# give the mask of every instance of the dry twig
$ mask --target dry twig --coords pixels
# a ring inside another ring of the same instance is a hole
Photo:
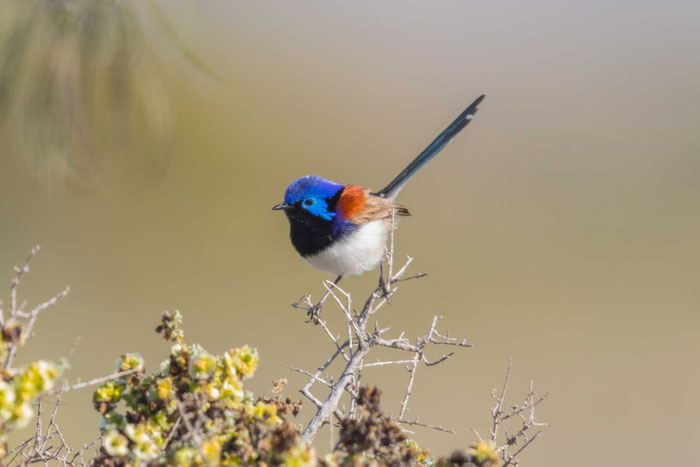
[[[46,395],[39,398],[37,402],[37,413],[35,417],[35,431],[33,435],[8,453],[8,460],[6,465],[26,465],[40,463],[47,465],[51,462],[58,466],[88,465],[84,457],[87,451],[98,444],[101,438],[96,439],[89,443],[84,444],[81,449],[74,451],[69,447],[56,421],[56,417],[62,400],[62,393],[58,392],[46,429],[42,428],[42,418],[44,414],[43,405]]]
[[[60,465],[85,465],[84,454],[99,442],[101,437],[74,451],[68,446],[56,420],[64,392],[81,389],[132,374],[138,370],[133,369],[70,385],[66,381],[58,388],[44,392],[37,400],[37,413],[35,417],[35,431],[31,437],[18,445],[7,454],[6,465],[18,464],[25,465],[36,463],[56,463]],[[26,300],[19,304],[19,293],[21,280],[30,271],[29,264],[40,250],[39,245],[32,249],[23,266],[14,268],[15,275],[10,284],[10,308],[6,317],[0,302],[0,327],[3,335],[16,336],[7,342],[8,347],[4,365],[5,371],[11,367],[19,345],[32,336],[32,332],[40,313],[54,306],[69,294],[69,286],[51,298],[35,306],[28,312],[24,311]],[[43,424],[45,400],[51,396],[57,396],[45,430]],[[69,358],[74,352],[78,343],[74,343],[69,353]]]
[[[538,422],[535,415],[535,407],[541,403],[548,395],[548,393],[540,396],[534,390],[534,385],[531,380],[529,391],[522,403],[514,405],[507,409],[503,408],[512,368],[512,359],[509,360],[503,387],[497,396],[497,389],[493,388],[492,395],[496,405],[491,409],[492,425],[490,429],[491,441],[497,444],[497,451],[504,460],[503,466],[514,465],[518,464],[517,456],[526,448],[540,435],[541,431],[537,431],[533,436],[530,431],[534,427],[547,426],[547,423]],[[522,424],[516,433],[511,436],[505,431],[504,422],[517,416],[521,419]],[[498,446],[499,429],[503,427],[505,440]],[[515,453],[510,451],[515,448]],[[475,432],[480,439],[480,435]]]
[[[358,309],[354,308],[351,295],[337,285],[339,281],[323,283],[326,292],[320,301],[313,305],[309,294],[305,296],[292,306],[315,313],[310,321],[318,324],[334,345],[336,351],[314,372],[290,368],[311,378],[299,391],[316,406],[317,411],[303,432],[303,438],[308,442],[312,441],[323,424],[328,423],[330,415],[351,417],[355,415],[355,402],[352,396],[348,411],[339,411],[339,404],[344,393],[357,394],[362,376],[362,370],[385,365],[406,365],[409,374],[405,395],[401,403],[398,418],[402,424],[426,427],[447,432],[451,431],[441,427],[403,419],[407,411],[418,366],[423,363],[427,366],[438,365],[454,353],[445,354],[432,361],[427,359],[425,354],[428,346],[445,345],[463,347],[471,347],[465,340],[458,340],[439,333],[437,327],[440,317],[434,315],[428,332],[412,342],[402,334],[395,338],[383,337],[390,328],[380,328],[375,319],[373,329],[370,323],[382,306],[388,302],[398,289],[397,282],[424,277],[424,273],[405,278],[406,272],[413,259],[409,256],[405,263],[394,273],[394,236],[392,227],[386,259],[386,267],[382,263],[378,284]],[[317,312],[330,296],[340,308],[344,320],[346,338],[339,339]],[[391,348],[412,354],[410,358],[365,363],[370,352],[377,347]],[[332,363],[341,355],[345,361],[344,368],[336,378],[322,377]],[[316,382],[329,389],[324,400],[316,396],[310,391]]]

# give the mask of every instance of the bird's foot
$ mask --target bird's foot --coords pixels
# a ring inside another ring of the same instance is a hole
[[[314,324],[318,325],[320,321],[320,313],[322,309],[322,303],[318,303],[313,305],[307,309],[307,316],[308,318],[306,322],[308,323],[310,322]]]
[[[297,302],[292,304],[293,308],[305,310],[308,318],[305,322],[307,323],[311,322],[315,324],[319,324],[320,320],[320,314],[322,307],[322,302],[314,304],[311,303],[311,298],[310,293],[306,295],[301,297]]]
[[[388,301],[392,293],[390,284],[386,282],[386,281],[382,275],[380,275],[379,282],[379,287],[381,295],[381,299],[382,297]]]

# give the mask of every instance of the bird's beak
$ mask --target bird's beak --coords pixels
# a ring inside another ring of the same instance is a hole
[[[292,208],[293,206],[283,202],[273,206],[272,210],[288,210]]]

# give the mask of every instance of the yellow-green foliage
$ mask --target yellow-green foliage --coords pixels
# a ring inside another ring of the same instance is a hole
[[[483,464],[490,466],[498,466],[500,463],[500,459],[496,451],[496,447],[494,442],[480,440],[472,447],[467,452],[472,456],[474,463]]]
[[[0,371],[0,460],[6,452],[5,441],[9,432],[27,425],[35,415],[34,402],[41,394],[51,390],[59,373],[59,366],[51,362],[39,360],[22,367],[16,367],[8,366]],[[8,322],[3,327],[0,336],[0,361],[7,362],[9,352],[14,351],[24,343],[24,329],[21,324],[14,322]]]
[[[144,360],[137,354],[125,354],[116,361],[117,371],[134,370],[132,374],[104,384],[95,391],[93,398],[94,406],[102,415],[103,443],[99,462],[108,465],[121,465],[143,463],[185,465],[232,465],[261,462],[290,465],[307,465],[316,458],[313,450],[301,442],[297,428],[286,421],[285,414],[298,412],[300,404],[276,399],[257,399],[243,388],[243,380],[253,376],[259,360],[257,351],[246,346],[232,349],[222,355],[213,355],[197,344],[186,344],[181,327],[181,315],[177,312],[173,315],[165,312],[158,330],[172,345],[169,356],[161,364],[158,373],[145,377]]]
[[[467,452],[455,451],[452,456],[434,460],[429,458],[429,453],[410,440],[396,421],[382,412],[379,406],[381,391],[370,387],[361,388],[358,395],[356,417],[339,419],[339,439],[335,451],[319,458],[312,447],[301,439],[299,427],[287,421],[286,415],[298,413],[301,403],[279,398],[256,398],[244,389],[243,380],[253,376],[259,361],[257,352],[247,346],[232,349],[222,355],[211,354],[198,344],[186,344],[181,327],[182,315],[165,312],[157,330],[171,345],[170,353],[156,373],[146,376],[143,359],[138,354],[124,354],[116,362],[117,371],[133,371],[129,375],[103,384],[94,392],[93,405],[102,415],[103,444],[95,464],[112,466],[143,465],[282,465],[291,467],[314,466],[448,465],[480,467],[498,467],[500,460],[493,443],[480,442],[472,446]]]

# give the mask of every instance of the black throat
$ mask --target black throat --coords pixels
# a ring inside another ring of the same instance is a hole
[[[311,256],[325,249],[347,233],[355,228],[354,224],[344,221],[337,217],[327,220],[314,215],[302,208],[300,203],[294,205],[292,209],[285,211],[290,224],[290,236],[292,244],[298,253],[303,257]],[[332,197],[327,200],[328,209],[332,212],[343,190],[341,189]]]
[[[286,211],[290,224],[290,236],[292,244],[299,254],[303,257],[311,256],[323,250],[337,240],[340,235],[339,229],[334,228],[333,221],[328,221],[320,218],[301,209]]]

